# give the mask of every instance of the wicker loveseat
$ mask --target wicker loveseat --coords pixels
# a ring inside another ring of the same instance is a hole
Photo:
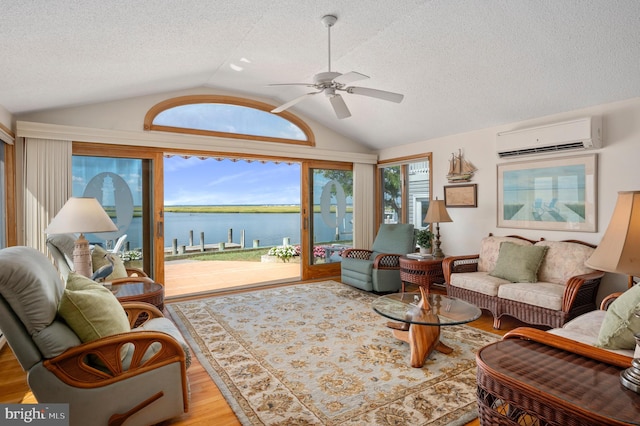
[[[554,328],[561,327],[565,322],[582,314],[597,309],[596,298],[600,281],[605,273],[587,268],[584,264],[596,247],[580,241],[534,241],[516,236],[501,237],[489,235],[482,240],[479,254],[444,258],[443,267],[448,295],[465,300],[491,312],[494,318],[494,328],[499,329],[501,325],[501,316],[509,315],[526,323],[547,326]],[[498,277],[493,275],[499,260],[501,245],[506,242],[511,245],[540,247],[540,251],[546,252],[534,273],[534,279],[524,283]]]

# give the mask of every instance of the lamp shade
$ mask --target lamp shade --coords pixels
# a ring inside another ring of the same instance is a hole
[[[640,276],[640,191],[622,191],[618,193],[618,197],[610,223],[600,243],[589,259],[585,263],[587,267],[604,271],[625,274],[631,276]]]
[[[423,222],[431,223],[452,222],[452,220],[448,214],[443,200],[434,199],[430,203],[426,215]]]
[[[100,204],[95,198],[75,197],[71,197],[53,219],[44,232],[50,234],[85,233],[91,233],[117,231],[117,227]]]

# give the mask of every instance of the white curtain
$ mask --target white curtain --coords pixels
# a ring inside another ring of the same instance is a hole
[[[71,195],[72,185],[72,141],[26,138],[22,166],[22,175],[24,186],[23,202],[24,214],[24,222],[23,237],[24,245],[32,247],[46,253],[46,237],[44,230]]]
[[[353,167],[354,205],[354,234],[353,239],[354,247],[361,248],[371,248],[377,231],[375,228],[375,213],[374,209],[375,201],[375,178],[376,166],[372,164],[368,164],[354,163]]]

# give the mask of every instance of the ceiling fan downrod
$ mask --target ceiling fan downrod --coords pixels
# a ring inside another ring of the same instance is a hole
[[[331,72],[331,28],[337,21],[337,17],[333,15],[326,15],[320,20],[328,30],[328,72]]]

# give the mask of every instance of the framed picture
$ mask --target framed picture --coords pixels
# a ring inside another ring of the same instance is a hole
[[[497,165],[497,196],[498,227],[589,232],[596,232],[597,219],[596,212],[597,157],[595,153],[590,155],[501,164]]]
[[[477,184],[466,184],[464,185],[456,185],[444,186],[444,199],[446,207],[477,207]]]

